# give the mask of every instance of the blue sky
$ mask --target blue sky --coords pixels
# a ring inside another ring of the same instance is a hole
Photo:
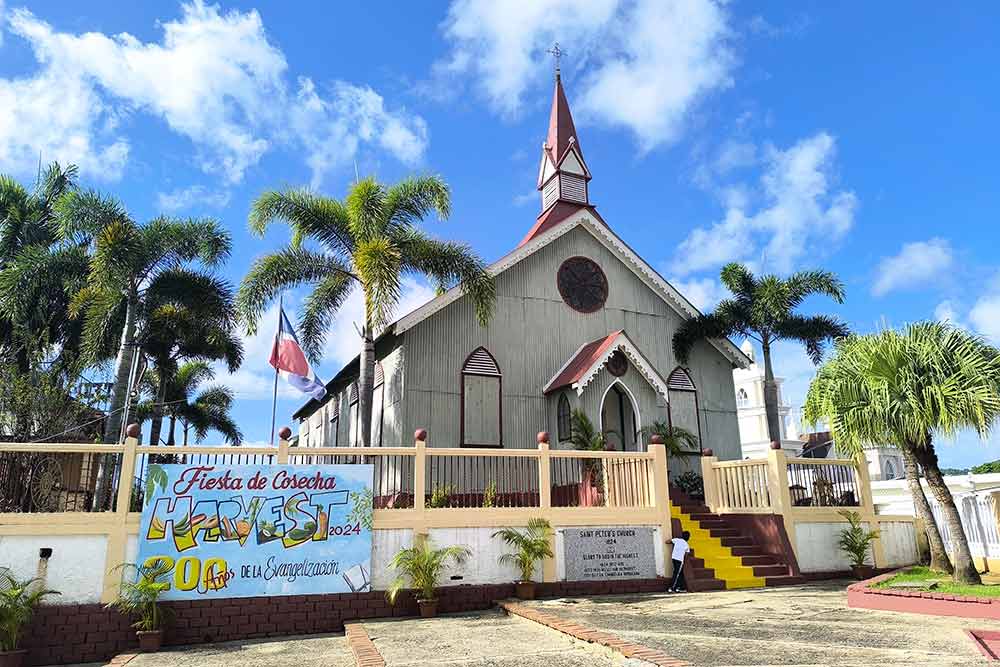
[[[591,198],[614,230],[698,304],[709,308],[721,295],[717,268],[734,259],[774,273],[821,266],[839,272],[849,291],[844,306],[812,301],[806,309],[835,311],[859,331],[941,315],[1000,342],[1000,265],[995,256],[1000,189],[996,187],[995,73],[999,54],[994,32],[1000,10],[989,2],[951,7],[904,3],[791,3],[538,0],[520,5],[497,0],[412,3],[73,3],[0,1],[0,171],[31,180],[39,159],[77,162],[85,184],[116,193],[139,220],[161,213],[216,216],[234,233],[235,253],[224,274],[236,283],[254,258],[287,240],[278,226],[261,241],[246,233],[250,201],[265,188],[304,184],[340,197],[357,169],[389,182],[412,172],[440,173],[453,187],[452,219],[426,225],[438,236],[466,240],[489,262],[513,248],[533,222],[539,206],[533,184],[551,96],[552,63],[545,51],[555,39],[565,47],[564,79],[592,179]],[[249,441],[267,440],[270,414],[269,331],[248,341],[248,363],[230,382],[239,396],[236,414]],[[336,325],[318,375],[328,379],[357,347],[352,325],[361,305],[355,301]],[[813,369],[800,350],[784,347],[778,368],[793,404],[801,400]],[[943,465],[964,465],[1000,457],[999,439],[986,446],[970,435],[940,449]],[[285,390],[279,402],[279,423],[286,423],[301,400]],[[431,293],[425,285],[410,283],[402,307],[414,306]]]

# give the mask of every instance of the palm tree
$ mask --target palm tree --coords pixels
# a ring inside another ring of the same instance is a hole
[[[63,168],[56,162],[40,173],[34,189],[30,191],[11,177],[0,175],[0,355],[15,362],[21,373],[27,373],[36,362],[49,354],[50,367],[62,371],[71,370],[77,361],[81,324],[67,317],[71,296],[82,286],[86,276],[87,252],[85,245],[64,240],[56,223],[56,210],[60,201],[75,190],[76,166]]]
[[[643,435],[648,438],[653,435],[660,435],[668,455],[674,457],[694,452],[698,452],[699,440],[696,434],[679,426],[673,426],[664,421],[657,421],[649,426],[642,429]]]
[[[83,316],[83,350],[90,363],[116,358],[112,394],[104,431],[104,442],[116,442],[120,436],[132,361],[138,344],[137,335],[141,323],[150,321],[149,315],[158,305],[176,303],[199,307],[217,294],[207,289],[204,275],[185,267],[195,261],[210,269],[219,265],[230,255],[231,236],[213,220],[157,218],[145,224],[136,223],[118,201],[93,191],[77,192],[61,200],[59,214],[64,238],[93,238],[86,286],[77,293],[70,312]]]
[[[365,320],[360,328],[362,340],[360,359],[359,397],[360,445],[370,446],[375,336],[386,326],[400,298],[402,277],[406,274],[422,274],[435,280],[441,288],[461,287],[472,301],[479,321],[483,326],[491,319],[495,297],[494,283],[480,259],[464,244],[434,240],[415,226],[434,210],[443,219],[451,212],[449,187],[438,177],[407,178],[393,186],[385,186],[370,178],[355,182],[343,202],[296,189],[266,192],[253,203],[249,221],[252,232],[262,236],[273,221],[284,220],[292,229],[290,246],[256,260],[241,284],[236,305],[251,334],[255,333],[262,314],[283,290],[304,284],[314,288],[302,306],[299,335],[306,353],[313,361],[318,361],[333,318],[352,290],[358,287],[364,296]],[[317,249],[304,248],[305,241],[315,242]]]
[[[803,316],[794,312],[807,296],[818,294],[829,296],[839,303],[844,301],[843,283],[833,274],[825,271],[802,271],[783,279],[773,275],[754,276],[744,265],[731,263],[722,268],[721,281],[734,296],[720,302],[714,312],[685,321],[674,334],[673,345],[675,355],[681,363],[685,363],[696,341],[738,335],[753,339],[761,345],[764,359],[764,398],[769,437],[772,441],[781,439],[777,391],[772,364],[772,345],[779,340],[794,340],[803,344],[813,363],[818,364],[822,357],[823,347],[826,342],[848,335],[848,327],[838,319],[826,315]]]
[[[141,343],[142,351],[152,362],[157,385],[151,393],[155,400],[148,406],[151,411],[150,443],[159,444],[168,385],[174,380],[180,361],[189,360],[224,361],[230,372],[236,372],[243,360],[243,345],[235,330],[236,326],[233,291],[228,283],[206,275],[200,275],[192,272],[191,281],[201,280],[203,286],[199,293],[210,297],[195,304],[172,301],[148,304],[145,314],[149,321],[140,326],[144,334],[136,339]]]
[[[955,582],[980,583],[958,510],[938,466],[933,437],[951,437],[966,428],[973,428],[985,440],[1000,412],[1000,352],[979,337],[945,323],[923,322],[907,326],[902,332],[887,329],[874,334],[847,338],[836,343],[836,355],[821,367],[808,392],[804,415],[807,421],[827,420],[840,450],[860,455],[865,447],[890,443],[900,448],[909,461],[908,477],[916,508],[924,520],[937,562],[931,565],[942,567],[944,550],[912,464],[919,463],[928,486],[942,510],[952,541]]]
[[[200,386],[215,379],[215,372],[206,360],[184,362],[165,378],[159,377],[160,369],[155,369],[145,384],[145,391],[155,402],[143,404],[138,411],[142,420],[153,418],[155,403],[163,404],[163,412],[168,417],[167,436],[167,446],[175,445],[175,432],[179,421],[182,431],[182,444],[187,446],[189,438],[189,432],[193,432],[196,442],[201,442],[211,430],[219,432],[229,444],[239,445],[244,437],[230,413],[234,399],[231,389],[221,385],[211,385],[199,391]],[[156,400],[161,387],[165,387],[162,401]]]

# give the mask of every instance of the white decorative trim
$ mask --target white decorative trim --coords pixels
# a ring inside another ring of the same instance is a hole
[[[592,216],[587,209],[582,208],[575,219],[567,219],[508,254],[487,268],[489,274],[495,277],[577,227],[585,228],[608,249],[625,261],[627,266],[684,319],[690,319],[701,314],[687,299],[643,260],[609,228]],[[401,333],[454,302],[463,295],[462,287],[454,287],[398,320],[395,325],[395,333]],[[739,367],[748,368],[752,362],[737,346],[727,339],[710,339],[710,343],[721,353]]]
[[[604,433],[603,412],[603,406],[611,389],[617,385],[623,389],[631,402],[634,420],[636,443],[638,447],[642,431],[642,420],[638,402],[632,392],[626,384],[617,377],[605,390],[600,402],[598,411],[600,432]],[[622,442],[623,451],[635,451],[626,449],[626,442]],[[623,439],[625,434],[623,433]]]
[[[668,394],[668,386],[666,382],[651,363],[638,349],[624,332],[616,337],[613,343],[599,359],[586,371],[582,377],[570,386],[580,395],[603,367],[610,357],[615,351],[620,350],[629,358],[633,365],[643,376],[650,385],[669,401]]]

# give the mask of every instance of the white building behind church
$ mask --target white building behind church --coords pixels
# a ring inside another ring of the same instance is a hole
[[[748,367],[734,369],[733,374],[742,457],[746,459],[766,458],[771,443],[768,432],[764,401],[764,366],[756,362],[756,353],[751,342],[746,339],[740,349],[752,362]],[[836,450],[836,446],[829,433],[800,434],[799,420],[792,407],[786,400],[782,388],[784,378],[776,376],[779,421],[781,432],[781,448],[788,456],[816,458],[840,458],[845,456]],[[903,477],[902,458],[898,450],[892,447],[877,447],[865,451],[871,480],[893,480]]]

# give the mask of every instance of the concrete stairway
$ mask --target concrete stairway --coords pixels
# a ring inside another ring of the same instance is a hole
[[[705,506],[672,487],[670,491],[673,532],[678,535],[685,530],[692,534],[689,541],[692,551],[684,568],[689,590],[695,591],[752,588],[798,584],[806,580],[800,576],[793,576],[791,568],[781,557],[774,555],[775,549],[766,549],[750,536],[745,535],[727,519],[713,513]]]

